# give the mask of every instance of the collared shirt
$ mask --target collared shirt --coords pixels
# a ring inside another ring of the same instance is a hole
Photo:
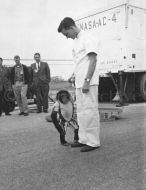
[[[36,71],[38,71],[40,67],[40,61],[38,64],[36,61]]]
[[[15,83],[19,82],[23,82],[24,80],[24,74],[22,65],[18,66],[15,66]]]
[[[98,45],[97,40],[92,37],[89,33],[82,31],[80,31],[77,37],[74,41],[74,47],[72,52],[75,65],[74,72],[75,78],[75,82],[76,88],[80,88],[83,86],[84,80],[85,79],[87,74],[90,61],[89,62],[88,53],[95,52],[98,56]],[[90,82],[90,85],[97,85],[99,84],[99,80],[98,65],[97,67],[98,63],[97,61],[96,67]]]

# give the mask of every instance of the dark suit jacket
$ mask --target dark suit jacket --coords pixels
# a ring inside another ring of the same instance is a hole
[[[29,72],[27,66],[26,66],[22,64],[24,75],[24,82],[25,84],[29,84],[30,77]],[[15,82],[15,67],[17,66],[14,66],[11,71],[10,78],[12,84],[16,83]]]
[[[31,64],[31,74],[32,82],[35,86],[36,84],[37,86],[38,82],[44,84],[49,84],[50,80],[51,80],[50,73],[50,69],[48,63],[44,62],[41,61],[40,64],[40,66],[38,70],[37,69],[36,63]]]
[[[9,79],[9,73],[10,75],[9,70],[7,67],[3,66],[2,67],[0,71],[0,91],[2,91],[4,87],[5,90],[8,90],[9,89],[11,85]]]

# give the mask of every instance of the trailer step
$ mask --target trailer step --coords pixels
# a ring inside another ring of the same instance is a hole
[[[121,118],[121,115],[123,111],[123,107],[116,107],[116,104],[99,104],[99,108],[100,122],[108,121],[117,120]]]

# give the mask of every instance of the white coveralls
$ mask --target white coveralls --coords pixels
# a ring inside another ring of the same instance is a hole
[[[99,136],[100,132],[99,116],[98,105],[98,92],[99,76],[97,66],[90,81],[89,93],[82,93],[82,87],[83,85],[88,71],[89,63],[88,53],[94,53],[98,54],[98,46],[96,39],[95,39],[86,32],[82,31],[80,31],[80,32],[75,40],[75,42],[73,52],[73,56],[75,64],[74,74],[75,76],[76,96],[77,110],[77,118],[79,126],[79,142],[90,146],[95,147],[100,146],[100,140]]]

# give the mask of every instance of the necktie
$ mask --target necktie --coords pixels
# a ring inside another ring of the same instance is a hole
[[[40,64],[38,62],[38,70],[40,68]]]

